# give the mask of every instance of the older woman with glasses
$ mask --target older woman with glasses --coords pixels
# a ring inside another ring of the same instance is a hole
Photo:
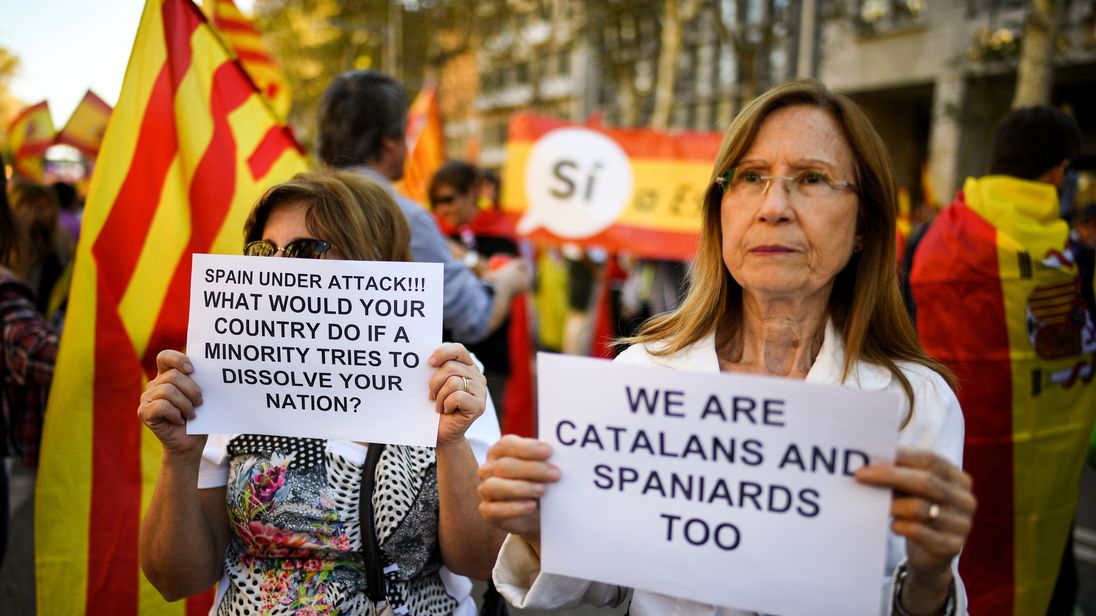
[[[484,378],[462,345],[445,343],[428,360],[436,368],[427,393],[441,415],[436,449],[260,435],[186,435],[185,420],[193,418],[203,398],[189,359],[181,353],[165,349],[157,357],[159,374],[149,383],[138,407],[138,416],[162,443],[162,471],[141,529],[140,558],[143,571],[156,588],[170,600],[201,593],[219,581],[214,614],[475,614],[470,583],[459,575],[487,578],[504,535],[478,516],[476,495],[477,445],[481,456],[499,433],[493,412],[484,413],[488,397]],[[348,172],[299,173],[292,181],[274,187],[259,201],[245,226],[246,254],[255,256],[397,261],[410,260],[408,224],[388,192],[368,179]]]
[[[901,302],[895,271],[896,184],[886,146],[853,101],[809,80],[781,85],[750,103],[731,124],[715,164],[712,185],[705,198],[700,243],[687,296],[680,309],[650,319],[616,361],[632,364],[769,375],[860,389],[890,390],[902,393],[906,406],[895,463],[860,468],[856,480],[893,491],[886,571],[880,571],[887,613],[919,615],[965,613],[965,596],[956,561],[970,528],[975,503],[969,478],[961,469],[964,422],[946,368],[924,354]],[[559,471],[547,462],[551,448],[544,442],[507,436],[490,450],[487,463],[480,469],[480,513],[510,534],[494,570],[495,583],[515,606],[557,608],[581,602],[612,605],[626,596],[619,587],[545,574],[539,570],[539,518],[536,500],[559,479]],[[730,615],[739,611],[638,590],[633,595],[630,612],[636,616],[661,614]]]

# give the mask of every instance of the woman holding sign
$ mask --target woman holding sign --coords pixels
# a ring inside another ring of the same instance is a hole
[[[493,412],[484,414],[487,398],[485,380],[466,349],[458,344],[444,344],[428,360],[435,369],[428,394],[440,416],[436,448],[368,445],[344,441],[250,435],[187,436],[184,421],[194,418],[203,397],[187,355],[166,349],[157,356],[158,373],[143,393],[137,414],[163,444],[163,462],[156,490],[141,529],[140,556],[144,574],[170,600],[201,593],[220,580],[213,614],[305,613],[316,614],[475,614],[470,583],[459,575],[487,578],[503,536],[476,513],[477,458],[470,443],[498,437]],[[265,193],[245,225],[246,255],[389,261],[410,260],[408,226],[389,193],[368,179],[347,172],[301,174]]]
[[[651,319],[616,361],[683,369],[770,375],[861,389],[891,390],[902,394],[906,405],[895,463],[862,467],[855,476],[862,483],[893,490],[891,531],[882,583],[887,613],[924,615],[966,613],[965,596],[956,561],[970,528],[975,503],[969,477],[960,470],[964,427],[948,370],[924,354],[902,305],[896,283],[895,244],[897,190],[887,148],[856,103],[810,80],[782,84],[750,103],[733,122],[723,142],[703,206],[703,222],[689,293],[679,309]],[[560,476],[548,461],[551,451],[545,442],[508,436],[493,447],[481,471],[480,513],[510,534],[493,572],[496,585],[514,605],[551,608],[583,602],[609,605],[624,600],[619,587],[540,573],[538,499]],[[637,589],[631,604],[631,614],[736,614],[740,612]]]

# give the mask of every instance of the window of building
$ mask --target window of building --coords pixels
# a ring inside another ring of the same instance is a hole
[[[873,35],[926,25],[926,12],[927,4],[926,0],[858,0],[855,21],[858,31],[863,35]]]
[[[564,76],[571,74],[571,51],[568,49],[562,49],[557,54],[557,61],[556,70],[557,74]]]

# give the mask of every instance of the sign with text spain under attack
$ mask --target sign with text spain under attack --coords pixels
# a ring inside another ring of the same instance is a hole
[[[435,446],[439,418],[428,396],[428,383],[433,371],[426,360],[441,343],[442,264],[269,258],[196,254],[193,263],[187,352],[194,366],[193,377],[202,390],[203,402],[196,410],[197,418],[187,423],[188,433],[251,433],[429,446]]]

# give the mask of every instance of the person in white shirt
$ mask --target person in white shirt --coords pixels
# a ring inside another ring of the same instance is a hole
[[[859,482],[893,490],[886,571],[880,571],[886,613],[926,615],[966,613],[965,596],[956,561],[970,529],[975,504],[969,476],[962,471],[963,420],[947,369],[924,353],[903,307],[896,281],[897,188],[886,147],[857,104],[811,80],[784,83],[751,102],[733,121],[719,153],[703,206],[699,245],[688,294],[679,308],[649,320],[616,361],[683,369],[761,374],[866,389],[902,392],[907,407],[894,464],[862,467],[855,476]],[[508,436],[492,447],[480,474],[480,513],[509,534],[494,570],[495,586],[517,607],[557,608],[581,603],[614,604],[625,601],[627,589],[540,572],[538,500],[559,478],[559,470],[547,462],[551,448],[542,441]],[[729,615],[742,612],[637,589],[632,596],[630,614]]]

